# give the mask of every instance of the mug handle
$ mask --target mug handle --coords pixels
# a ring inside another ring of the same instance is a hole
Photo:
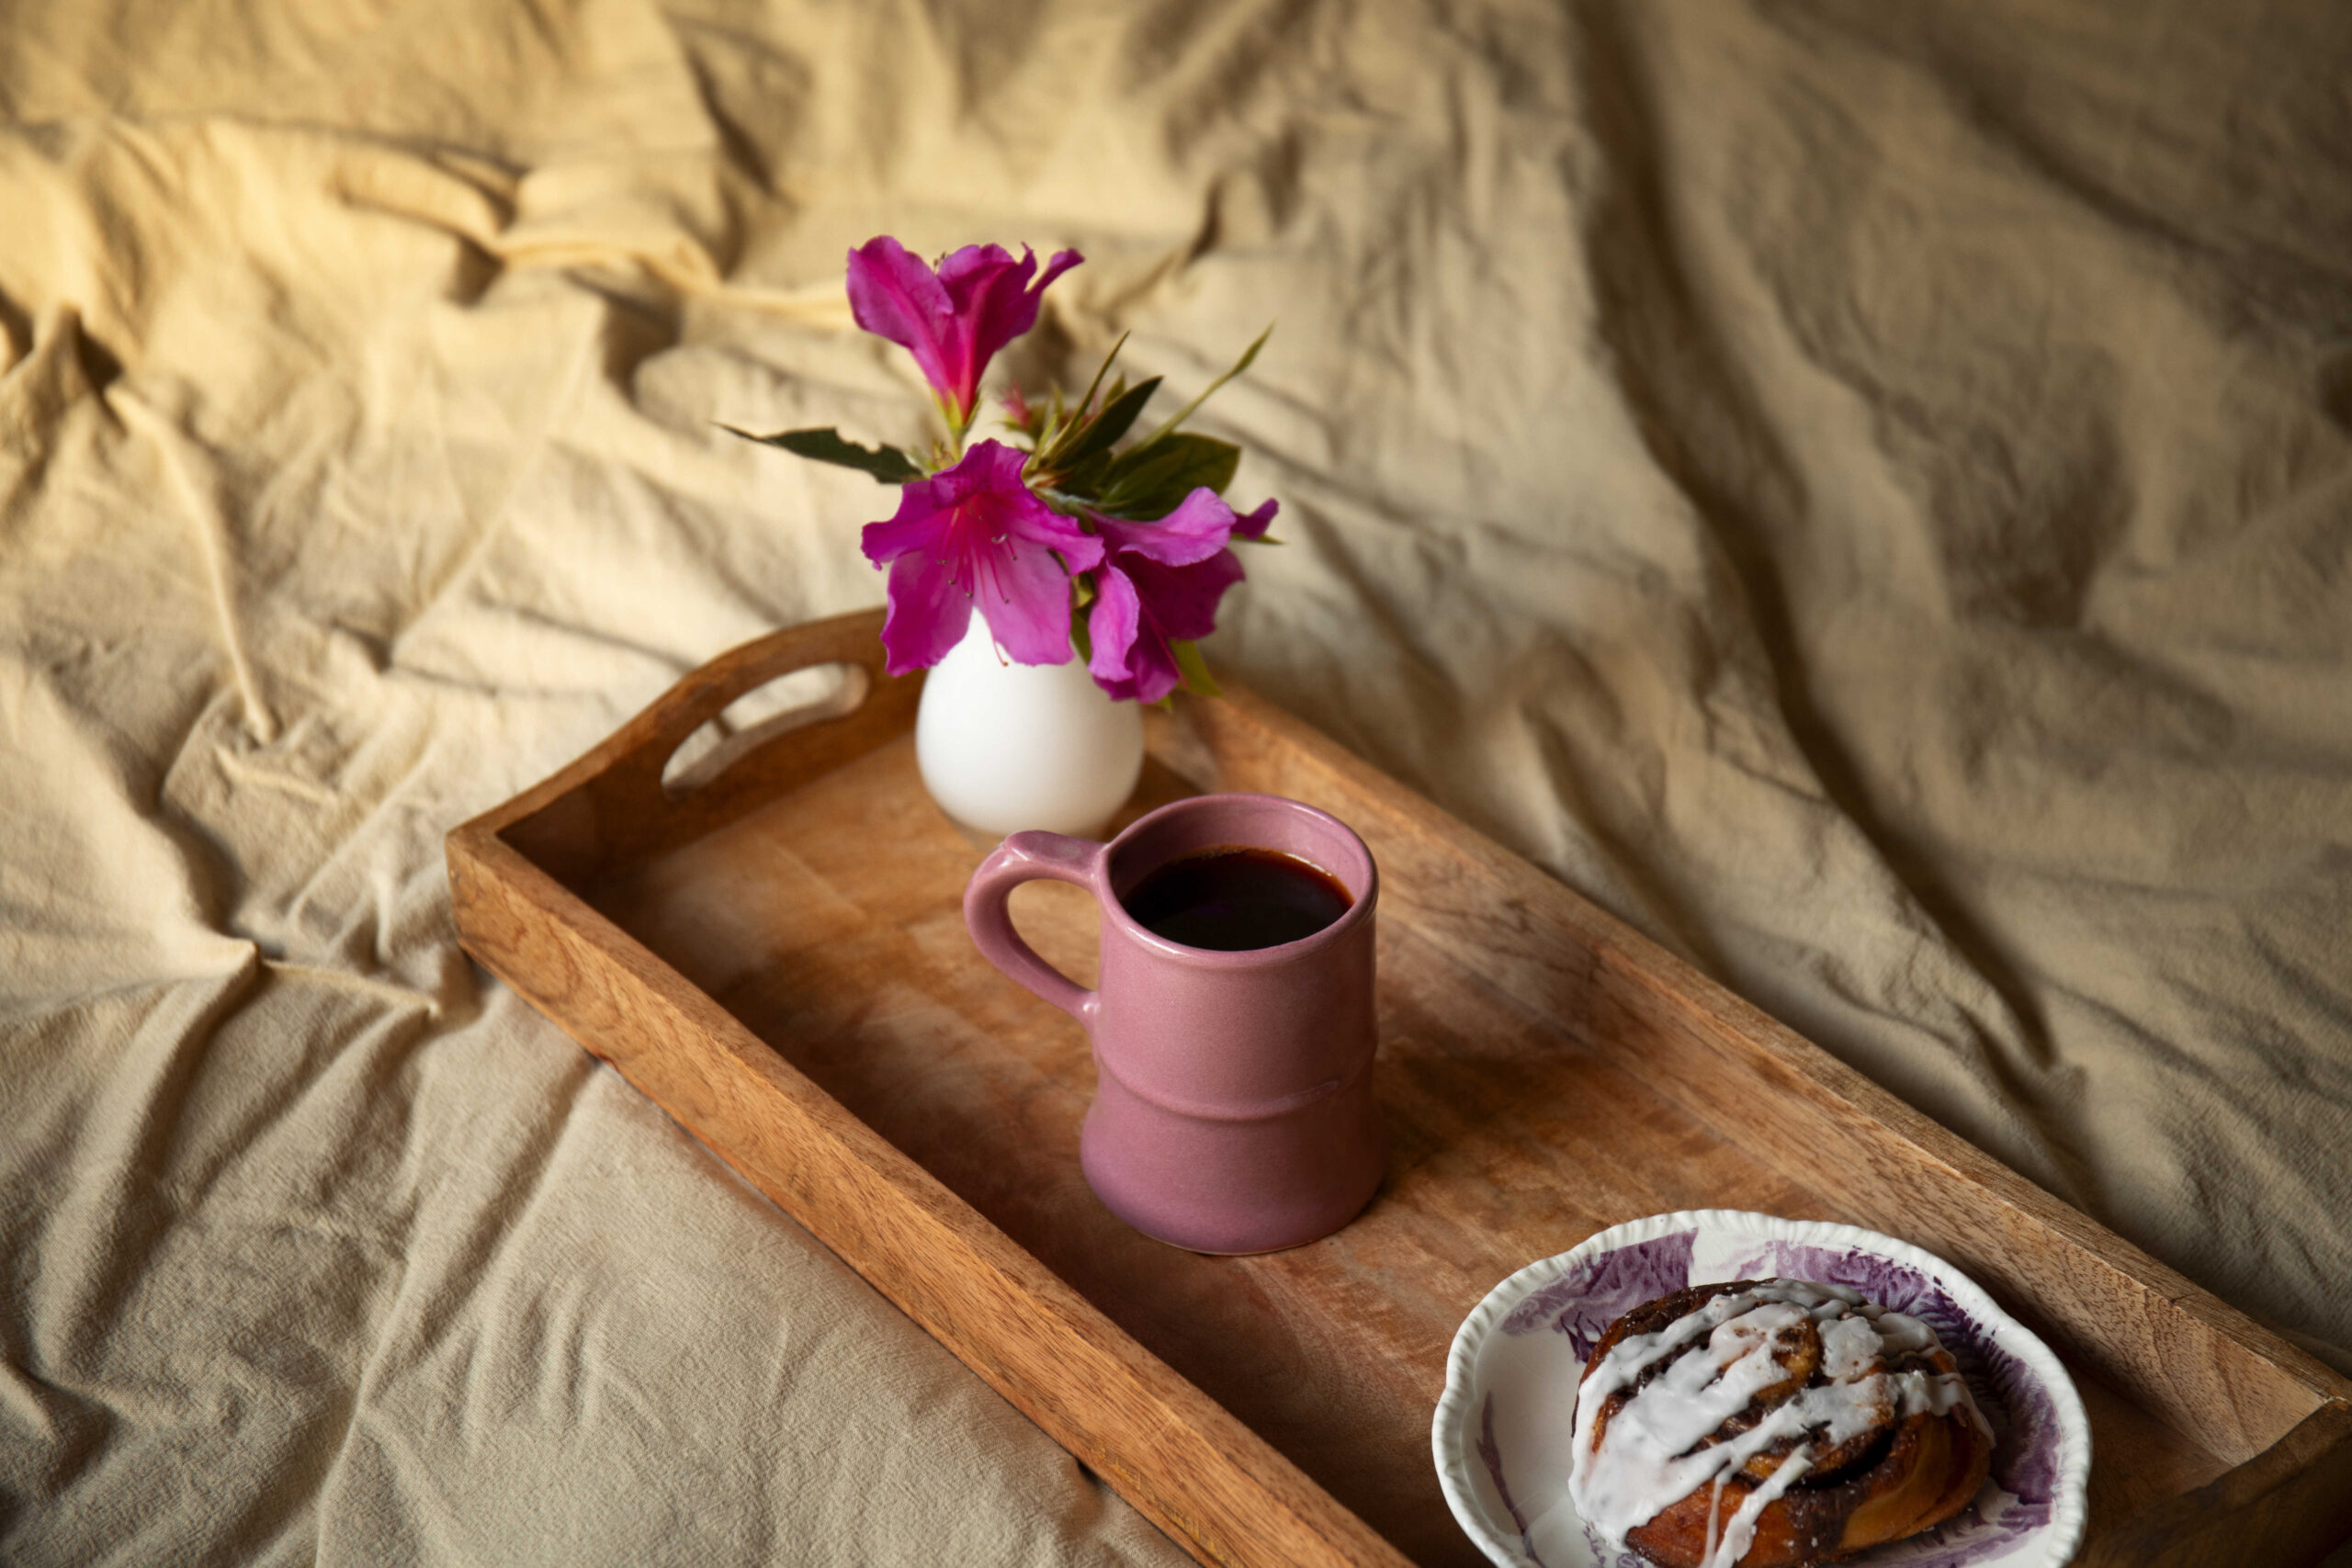
[[[1012,834],[982,862],[968,884],[963,905],[968,931],[983,957],[1026,990],[1073,1015],[1091,1029],[1100,1005],[1098,993],[1080,987],[1040,958],[1013,927],[1007,904],[1013,888],[1025,882],[1040,879],[1058,880],[1096,891],[1095,879],[1104,844],[1038,829]]]

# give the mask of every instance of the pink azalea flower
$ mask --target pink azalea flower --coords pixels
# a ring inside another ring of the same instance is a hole
[[[1241,520],[1211,490],[1196,488],[1171,513],[1158,522],[1136,523],[1103,517],[1094,519],[1108,554],[1095,579],[1097,596],[1088,622],[1092,651],[1088,671],[1099,686],[1114,698],[1154,703],[1168,695],[1182,680],[1171,642],[1204,637],[1214,629],[1218,604],[1226,591],[1245,575],[1227,541]],[[1261,532],[1272,517],[1271,503],[1250,518]]]
[[[1022,481],[1024,454],[993,440],[976,443],[956,466],[930,479],[905,483],[895,517],[865,525],[862,548],[875,566],[890,566],[885,628],[886,669],[894,676],[937,663],[964,636],[977,604],[994,638],[1014,661],[1030,665],[1065,663],[1070,656],[1069,574],[1099,565],[1103,544],[1038,500]]]
[[[1075,250],[1057,253],[1032,287],[1037,265],[1027,246],[1018,263],[1001,245],[967,246],[948,254],[935,271],[886,234],[848,254],[847,287],[855,320],[861,327],[909,349],[930,383],[953,410],[960,427],[969,423],[982,373],[997,350],[1035,325],[1042,292],[1056,277],[1083,259]]]

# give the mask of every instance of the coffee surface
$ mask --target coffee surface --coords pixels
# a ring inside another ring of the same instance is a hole
[[[1186,946],[1215,951],[1241,951],[1274,946],[1310,936],[1338,919],[1353,903],[1351,894],[1336,878],[1307,862],[1278,851],[1252,846],[1227,846],[1193,852],[1153,870],[1122,897],[1130,917],[1156,934]]]

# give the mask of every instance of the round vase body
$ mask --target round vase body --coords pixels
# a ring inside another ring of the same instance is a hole
[[[1033,829],[1083,837],[1098,834],[1134,790],[1144,757],[1143,722],[1135,704],[1111,701],[1075,657],[1062,665],[1028,666],[1012,662],[997,650],[982,615],[973,615],[967,634],[930,672],[920,698],[916,726],[917,761],[922,781],[935,802],[957,824],[993,837]]]

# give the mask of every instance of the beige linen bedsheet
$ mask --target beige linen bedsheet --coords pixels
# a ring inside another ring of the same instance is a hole
[[[1079,376],[1110,342],[1186,393],[1272,318],[1262,361],[1202,420],[1249,446],[1237,494],[1280,498],[1284,549],[1254,553],[1212,657],[2227,1298],[2347,1364],[2352,1201],[2352,15],[2329,6],[1878,5],[884,4],[198,0],[12,7],[0,15],[0,1558],[11,1562],[1169,1562],[1171,1546],[675,1127],[457,952],[441,836],[594,743],[687,668],[765,628],[879,601],[855,537],[885,493],[717,434],[712,421],[914,438],[922,400],[903,355],[853,331],[840,290],[843,251],[886,231],[929,253],[977,239],[1083,249],[1019,369]]]

